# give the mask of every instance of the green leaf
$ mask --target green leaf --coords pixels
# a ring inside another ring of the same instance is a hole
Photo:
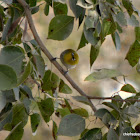
[[[44,100],[41,100],[41,102],[37,102],[39,109],[43,118],[46,123],[50,121],[50,116],[53,114],[54,110],[54,106],[53,102],[51,98],[48,98]]]
[[[78,108],[76,109],[71,110],[75,113],[73,114],[75,114],[79,115],[83,117],[87,117],[85,118],[89,117],[89,115],[87,111],[88,110],[86,110],[82,108]]]
[[[4,28],[1,40],[1,42],[5,41],[7,37],[8,32],[12,24],[12,18],[9,18],[7,22],[5,27]],[[7,1],[8,1],[9,0],[7,0]]]
[[[63,80],[61,79],[59,87],[59,92],[67,94],[71,94],[72,92],[71,88],[66,84],[65,84]]]
[[[139,61],[136,67],[136,71],[140,74],[140,58]]]
[[[93,28],[89,28],[91,29],[86,30],[86,26],[84,24],[84,34],[86,39],[91,45],[95,46],[97,43],[99,39],[96,37],[94,35],[95,31],[94,33],[95,29]]]
[[[119,108],[121,108],[123,104],[123,102],[119,102],[116,100],[112,100],[112,103],[118,107]],[[123,99],[118,95],[116,95],[112,98],[117,99]]]
[[[66,107],[71,111],[72,109],[67,99],[64,99]]]
[[[79,102],[83,103],[87,105],[90,105],[90,103],[88,99],[89,98],[87,98],[84,96],[72,96],[72,98]]]
[[[47,17],[49,13],[49,5],[46,3],[44,10],[44,13]]]
[[[52,0],[45,0],[48,5],[52,6]]]
[[[93,47],[95,46],[91,46],[90,55],[90,66],[92,66],[98,56],[99,52],[99,47],[97,46]]]
[[[38,126],[40,122],[40,118],[41,119],[39,114],[37,113],[35,113],[30,116],[31,122],[32,133],[36,132]]]
[[[19,87],[15,87],[17,88],[13,88],[14,96],[15,94],[15,99],[18,101],[20,97],[18,96],[20,96],[19,93]]]
[[[23,43],[23,45],[28,57],[30,58],[32,55],[31,51],[31,47],[26,43]]]
[[[33,55],[33,59],[36,66],[38,72],[41,77],[43,78],[43,77],[45,73],[45,63],[43,58],[39,55]]]
[[[31,65],[30,61],[29,61],[26,67],[25,68],[25,69],[22,75],[20,75],[20,77],[18,79],[18,85],[22,84],[28,77],[31,72],[31,67],[32,69]]]
[[[140,56],[140,43],[136,40],[131,46],[127,54],[125,59],[127,59],[130,65],[133,67],[138,63]]]
[[[54,17],[51,21],[49,25],[48,39],[58,40],[61,41],[59,40],[64,40],[71,34],[73,27],[74,21],[74,17],[69,16],[65,15],[58,15]]]
[[[131,17],[127,19],[127,24],[132,26],[137,27],[139,26],[139,22],[135,16],[133,15],[131,15]]]
[[[32,39],[34,40],[31,40],[30,42],[38,54],[40,55],[41,53],[40,47],[36,41],[37,40]]]
[[[136,40],[139,41],[140,41],[140,27],[135,27],[135,32]]]
[[[117,70],[113,69],[109,69],[103,68],[105,69],[102,69],[96,72],[94,72],[85,78],[85,81],[90,81],[94,82],[102,79],[111,78],[121,76],[123,75]]]
[[[30,7],[32,7],[36,6],[37,2],[37,0],[29,0]]]
[[[102,134],[101,129],[97,128],[93,128],[93,129],[88,130],[80,140],[101,140],[102,138]]]
[[[103,104],[111,108],[116,110],[117,112],[118,110],[118,114],[120,112],[117,106],[114,104],[110,102],[103,102]]]
[[[82,12],[86,10],[85,9],[77,5],[77,1],[79,0],[69,0],[69,4],[70,8],[74,14],[77,20],[77,18],[79,18]]]
[[[15,87],[16,87],[17,83],[17,77],[15,72],[12,67],[5,65],[0,64],[0,90],[6,90],[11,89]]]
[[[5,106],[6,104],[6,98],[3,92],[0,92],[0,113]]]
[[[71,114],[71,113],[68,108],[58,108],[57,111],[58,112],[60,113],[61,117],[63,117],[69,114]]]
[[[116,31],[113,35],[112,33],[112,38],[116,48],[116,50],[120,50],[121,48],[121,44],[119,35]]]
[[[54,89],[58,87],[60,83],[60,80],[58,76],[54,73],[49,70],[48,69],[45,73],[44,77],[43,78],[43,82],[42,89],[46,91],[51,91],[49,90]]]
[[[57,15],[61,15],[62,14],[67,15],[68,10],[67,5],[59,2],[54,2],[53,5],[53,9],[55,16]]]
[[[123,91],[133,93],[137,93],[135,89],[132,85],[128,84],[124,85],[121,89],[121,91]]]
[[[133,6],[131,1],[129,0],[122,0],[123,5],[126,9],[129,15],[131,16],[133,12]]]
[[[57,126],[55,122],[53,120],[53,126],[52,133],[54,140],[58,139],[57,138]]]
[[[95,112],[95,114],[94,115],[99,118],[102,119],[103,119],[104,115],[107,113],[111,116],[110,121],[111,123],[115,124],[117,122],[115,118],[107,109],[103,108],[99,109]]]
[[[107,135],[107,140],[118,140],[119,138],[114,129],[110,128]]]
[[[84,33],[83,31],[79,45],[77,50],[78,50],[86,46],[87,43],[88,45],[88,42],[85,37]]]
[[[31,13],[32,15],[38,12],[39,10],[39,6],[35,6],[37,7],[32,7],[31,9]]]
[[[0,54],[0,64],[5,64],[10,66],[14,69],[17,74],[18,77],[20,75],[22,71],[23,59],[25,58],[23,49],[21,47],[17,46],[5,46],[7,47],[3,47]]]
[[[118,12],[120,13],[117,13],[116,17],[115,15],[117,23],[121,26],[126,26],[127,25],[127,21],[123,12]]]
[[[62,118],[61,122],[60,123],[58,131],[58,135],[71,136],[75,136],[81,134],[82,132],[85,128],[85,120],[80,116],[75,114],[71,114],[69,115],[68,115]]]
[[[5,140],[21,140],[24,132],[24,129],[22,127],[22,122],[19,122],[12,130]]]

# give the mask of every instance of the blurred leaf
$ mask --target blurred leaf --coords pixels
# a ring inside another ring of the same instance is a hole
[[[132,3],[130,0],[122,0],[122,3],[123,5],[126,9],[129,15],[131,16],[133,12]]]
[[[21,85],[20,87],[20,91],[24,93],[27,97],[33,100],[35,99],[33,98],[31,89],[27,86],[25,85]]]
[[[36,41],[37,40],[32,39],[34,40],[30,40],[30,42],[38,54],[40,55],[41,53],[40,47]]]
[[[109,10],[109,6],[107,5],[108,4],[102,1],[99,2],[99,7],[97,7],[96,9],[98,13],[102,18],[109,18],[110,17],[109,13],[110,15]],[[97,9],[98,8],[98,11]]]
[[[71,94],[72,92],[71,88],[66,84],[65,84],[63,80],[61,79],[59,87],[59,92],[67,94]]]
[[[97,43],[99,39],[96,37],[94,35],[95,31],[94,33],[95,29],[91,28],[87,30],[86,31],[86,26],[84,24],[84,34],[86,39],[91,45],[95,46]]]
[[[88,42],[85,37],[84,33],[83,31],[79,45],[77,50],[78,50],[86,46],[87,43],[88,45]]]
[[[62,118],[61,122],[60,123],[58,131],[58,135],[71,136],[75,136],[81,134],[82,132],[85,128],[85,120],[80,116],[75,114],[71,114],[69,115],[68,115]]]
[[[121,91],[123,91],[133,93],[137,93],[135,89],[132,85],[128,84],[124,85],[121,89]]]
[[[86,10],[85,9],[77,5],[77,1],[79,0],[69,0],[69,4],[70,8],[74,14],[76,18],[76,19],[80,17],[81,13],[84,13],[82,12]]]
[[[127,54],[125,59],[127,59],[130,65],[133,67],[138,63],[140,56],[140,50],[139,52],[140,48],[140,43],[136,40],[131,46]]]
[[[35,6],[37,7],[32,7],[31,9],[31,13],[32,15],[38,12],[39,10],[39,6]]]
[[[22,99],[24,100],[22,101],[26,110],[27,114],[30,114],[30,108],[31,100],[28,99],[30,98],[25,97],[27,98]]]
[[[50,121],[50,117],[53,113],[54,111],[54,107],[53,102],[51,98],[48,98],[44,100],[41,100],[41,102],[37,102],[38,104],[39,109],[43,118],[46,123]]]
[[[97,58],[99,53],[99,47],[97,46],[91,46],[90,55],[90,67],[91,67]]]
[[[117,23],[121,26],[126,26],[127,25],[127,21],[123,12],[118,12],[120,13],[117,13],[116,17],[115,15]]]
[[[72,96],[72,98],[79,102],[83,103],[87,105],[90,105],[90,103],[88,99],[89,98],[87,98],[84,96]]]
[[[135,27],[135,32],[136,40],[139,41],[140,41],[140,27]]]
[[[113,69],[108,69],[104,68],[98,71],[99,72],[94,72],[85,78],[85,81],[90,81],[94,82],[102,79],[111,78],[121,76],[123,75],[117,70]]]
[[[93,8],[93,5],[89,3],[84,0],[78,0],[76,5],[77,5],[83,8],[88,9]]]
[[[114,129],[110,128],[107,135],[107,140],[118,140],[119,138]]]
[[[46,91],[49,91],[50,90],[58,87],[60,83],[60,80],[58,76],[54,73],[49,70],[48,69],[45,73],[44,77],[43,78],[43,82],[42,89]]]
[[[116,50],[120,50],[121,48],[121,44],[119,35],[116,31],[113,35],[112,33],[112,38],[116,48]]]
[[[7,47],[3,47],[0,54],[0,64],[5,64],[10,66],[14,69],[17,74],[18,77],[20,75],[22,71],[23,59],[25,58],[23,49],[21,47],[17,46],[5,46]]]
[[[119,114],[119,108],[114,104],[110,102],[103,102],[103,104],[111,108],[116,110],[116,112],[117,110]]]
[[[97,128],[93,128],[93,129],[88,130],[80,140],[101,140],[102,138],[102,134],[101,129]]]
[[[5,106],[6,104],[6,98],[3,92],[0,92],[0,113]]]
[[[17,88],[13,88],[14,96],[15,94],[15,98],[18,102],[19,98],[19,95],[20,97],[19,92],[19,87],[15,87]]]
[[[0,90],[6,90],[11,89],[15,87],[16,87],[17,83],[17,77],[15,72],[12,67],[5,65],[0,64]]]
[[[44,10],[44,13],[47,17],[49,13],[49,5],[46,3]]]
[[[30,116],[31,122],[32,133],[36,132],[37,129],[40,122],[40,118],[41,119],[39,114],[37,113],[35,113]]]
[[[61,15],[62,14],[67,15],[68,10],[67,5],[59,2],[54,2],[53,5],[53,9],[55,16],[57,15]]]
[[[37,2],[37,0],[29,0],[30,7],[32,7],[36,6]]]
[[[80,137],[82,138],[86,133],[87,131],[88,133],[89,129],[85,129],[81,134]],[[81,140],[81,139],[80,138],[80,140]]]
[[[4,28],[1,40],[1,42],[5,41],[7,37],[8,32],[12,24],[12,18],[9,18]]]
[[[83,13],[82,11],[78,19],[79,21],[78,29],[80,27],[84,19],[85,15],[85,10],[83,10]]]
[[[48,39],[58,40],[61,41],[59,40],[64,40],[71,34],[73,27],[74,21],[74,17],[69,16],[65,15],[58,15],[54,17],[51,21],[49,25]]]
[[[63,99],[65,100],[65,104],[67,108],[71,111],[72,109],[67,99]]]
[[[73,114],[75,114],[79,115],[83,117],[87,117],[85,118],[89,117],[89,115],[87,111],[88,110],[86,110],[82,108],[78,108],[76,109],[71,110],[75,113]]]
[[[52,133],[54,140],[58,139],[57,138],[57,126],[55,122],[53,120],[53,126]]]
[[[102,122],[105,124],[109,124],[109,123],[111,119],[111,117],[109,113],[105,113],[102,119]]]
[[[45,0],[48,5],[52,6],[52,0]]]
[[[22,76],[21,74],[18,80],[18,85],[22,84],[28,77],[31,72],[31,67],[32,69],[31,65],[30,60],[25,68],[24,73],[23,71]]]
[[[5,140],[21,140],[24,132],[24,129],[22,127],[22,122],[19,122],[11,131],[10,133]]]
[[[39,55],[33,55],[33,59],[34,61],[38,72],[41,77],[42,79],[45,73],[45,63],[43,58]]]
[[[139,26],[139,22],[134,15],[130,15],[132,16],[129,18],[127,18],[127,24],[132,26],[137,27]]]
[[[119,108],[121,108],[121,107],[123,104],[124,103],[120,101],[120,102],[116,100],[112,100],[112,103]],[[112,98],[117,99],[123,99],[118,95],[116,95]]]
[[[31,51],[31,47],[26,43],[23,43],[23,45],[28,57],[30,58],[32,55]]]
[[[58,107],[57,112],[59,112],[62,118],[67,115],[70,114],[71,114],[71,113],[68,108],[59,108]]]
[[[7,4],[12,4],[13,0],[0,0],[6,3]]]

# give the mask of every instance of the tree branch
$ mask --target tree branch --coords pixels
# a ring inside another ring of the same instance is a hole
[[[75,90],[76,90],[83,96],[87,97],[86,93],[74,82],[68,74],[65,74],[65,71],[57,61],[52,61],[53,57],[54,58],[50,53],[41,40],[35,28],[33,20],[31,14],[30,8],[28,4],[23,0],[17,0],[23,7],[25,11],[25,14],[29,24],[29,26],[31,30],[34,37],[34,38],[39,45],[42,51],[54,65],[67,80]],[[89,98],[88,99],[90,103],[90,105],[93,111],[96,112],[96,108],[93,104]]]

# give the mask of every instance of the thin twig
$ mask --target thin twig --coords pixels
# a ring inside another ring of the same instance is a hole
[[[66,73],[65,71],[57,61],[52,61],[54,57],[52,56],[46,47],[43,43],[38,35],[38,34],[35,28],[33,20],[31,15],[31,11],[29,5],[23,0],[17,0],[23,7],[25,11],[25,14],[29,24],[29,26],[35,39],[39,45],[42,51],[55,66],[67,80],[75,90],[76,90],[83,96],[87,97],[86,93],[74,82],[68,74],[64,74]],[[93,111],[96,112],[96,108],[93,103],[92,103],[90,99],[89,98],[90,105]]]

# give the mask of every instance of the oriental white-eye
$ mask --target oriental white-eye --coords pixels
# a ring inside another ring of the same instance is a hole
[[[68,50],[63,51],[60,56],[60,59],[62,63],[67,69],[68,70],[74,68],[75,68],[79,61],[79,57],[76,51],[75,51],[71,49],[66,49]]]

